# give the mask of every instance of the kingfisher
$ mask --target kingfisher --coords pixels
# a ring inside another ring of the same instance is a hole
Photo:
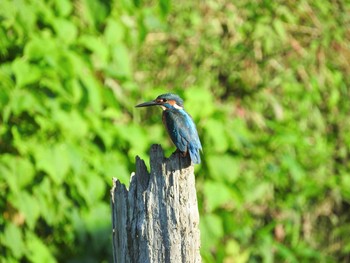
[[[201,144],[196,127],[190,115],[184,110],[184,106],[183,101],[178,95],[170,93],[159,95],[156,99],[136,105],[136,107],[160,106],[163,109],[162,118],[163,123],[172,141],[180,152],[185,156],[189,153],[191,159],[194,164],[199,164],[201,161],[199,152],[202,148]]]

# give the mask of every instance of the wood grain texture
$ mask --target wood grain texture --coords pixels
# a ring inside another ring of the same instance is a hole
[[[117,180],[114,180],[111,194],[113,237],[113,257],[114,263],[135,262],[143,263],[154,262],[197,262],[201,262],[200,252],[199,215],[198,210],[193,167],[188,157],[181,157],[180,153],[175,153],[168,159],[164,158],[163,150],[160,145],[152,145],[150,152],[150,164],[151,170],[149,174],[144,162],[136,156],[136,173],[132,175],[129,190]]]

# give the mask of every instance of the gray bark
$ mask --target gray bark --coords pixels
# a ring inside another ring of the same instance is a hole
[[[133,262],[138,263],[159,262],[164,263],[195,262],[201,262],[200,251],[199,217],[195,185],[194,170],[189,157],[181,157],[180,153],[175,153],[168,159],[164,158],[163,151],[160,145],[152,145],[150,152],[150,164],[151,170],[149,174],[144,162],[136,156],[136,173],[132,175],[129,190],[122,184],[114,178],[111,194],[113,237],[113,263]]]

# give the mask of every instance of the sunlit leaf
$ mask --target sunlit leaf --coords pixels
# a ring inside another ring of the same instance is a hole
[[[223,233],[223,229],[222,222],[220,217],[214,214],[207,214],[202,217],[201,218],[200,223],[200,227],[201,233],[205,233],[205,235],[201,235],[201,244],[205,250],[213,249],[216,242],[222,237]]]
[[[206,197],[206,203],[208,211],[212,211],[224,205],[233,201],[231,193],[229,188],[226,184],[214,181],[209,181],[209,180],[205,182],[204,187],[204,193]]]
[[[209,146],[216,152],[224,152],[227,150],[228,146],[228,139],[225,130],[225,123],[214,119],[209,119],[206,124],[205,127],[206,131],[206,135],[208,138]]]
[[[39,206],[35,198],[31,194],[26,191],[23,190],[15,195],[10,196],[9,202],[10,201],[13,205],[13,206],[17,208],[20,213],[24,215],[24,219],[29,228],[30,229],[34,229],[35,226],[38,219],[40,215],[40,211]]]
[[[130,77],[131,75],[131,69],[132,71],[131,63],[129,55],[129,52],[126,46],[122,44],[117,44],[119,45],[114,46],[112,56],[116,72],[115,73],[120,77]]]
[[[56,184],[61,185],[70,167],[70,162],[68,158],[68,153],[66,145],[62,144],[58,144],[53,146],[49,148],[46,148],[38,146],[34,153],[35,155],[37,169],[45,171]]]
[[[26,245],[28,250],[27,255],[27,256],[31,262],[36,263],[46,262],[49,263],[53,263],[57,262],[53,255],[50,251],[45,243],[35,235],[27,231],[26,236]]]
[[[23,87],[28,84],[31,84],[38,81],[40,79],[41,73],[39,69],[35,65],[31,65],[26,61],[22,59],[18,59],[13,62],[12,66],[16,79],[16,83],[18,87]]]
[[[55,3],[59,12],[61,16],[68,16],[72,10],[73,9],[73,5],[71,1],[67,0],[56,0]]]
[[[115,45],[121,42],[123,39],[125,33],[125,29],[123,25],[120,22],[113,19],[107,21],[107,25],[104,34],[106,40],[109,45]]]
[[[12,223],[10,223],[5,226],[4,232],[0,234],[1,240],[2,240],[2,244],[8,247],[11,251],[15,258],[19,258],[24,254],[25,250],[25,246],[23,242],[23,238],[21,230],[21,228],[17,226]]]
[[[240,168],[239,161],[233,157],[232,157],[228,155],[218,155],[214,156],[210,156],[208,159],[208,163],[210,171],[211,178],[215,178],[215,180],[221,181],[234,182],[239,177],[240,173]]]

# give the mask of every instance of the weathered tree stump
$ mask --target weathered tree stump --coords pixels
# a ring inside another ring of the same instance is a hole
[[[158,263],[201,262],[200,251],[199,217],[195,185],[194,170],[189,157],[183,157],[178,153],[173,153],[169,159],[164,158],[163,150],[160,145],[152,145],[150,152],[150,164],[151,170],[149,174],[144,162],[136,156],[136,173],[132,175],[129,190],[122,184],[114,178],[111,194],[113,237],[113,263],[120,263],[129,262],[142,263],[160,262]]]

